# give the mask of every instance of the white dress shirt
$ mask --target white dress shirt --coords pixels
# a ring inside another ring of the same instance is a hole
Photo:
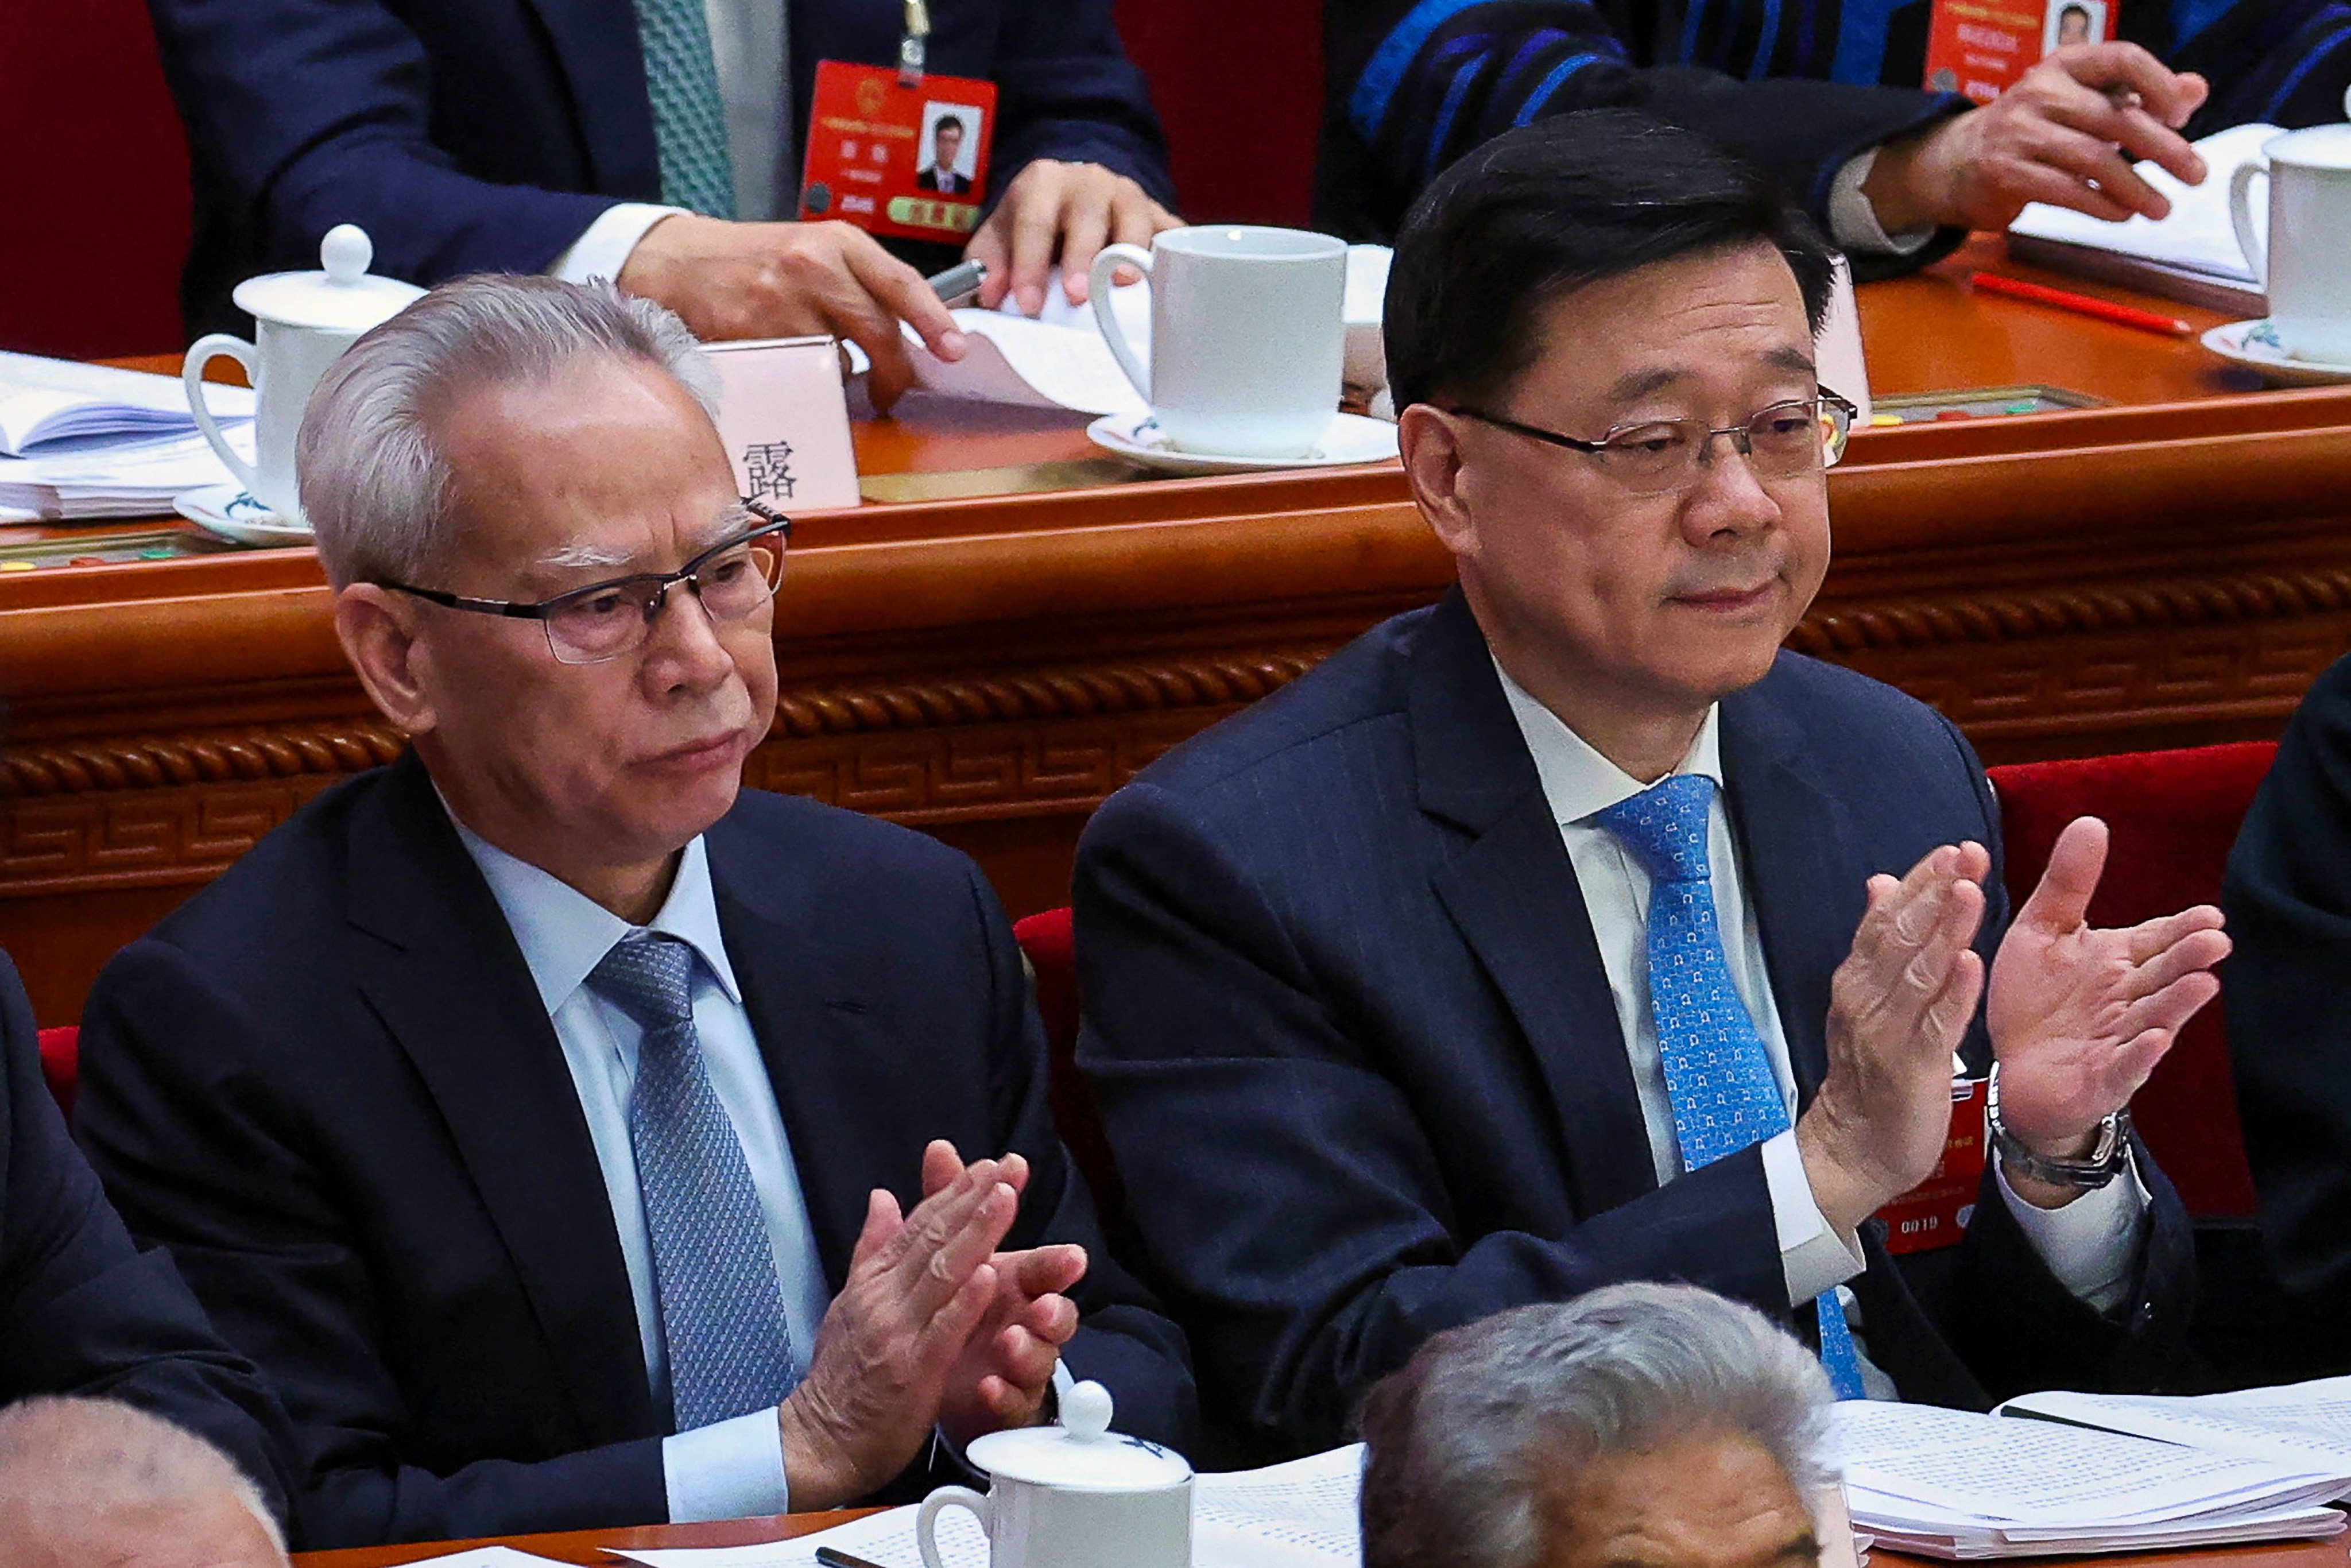
[[[790,101],[788,0],[704,0],[733,171],[737,217],[743,221],[790,220],[797,215],[799,177],[789,160],[799,141]],[[638,242],[658,222],[684,209],[655,204],[621,203],[604,210],[549,269],[549,276],[570,282],[617,278]]]
[[[589,976],[614,945],[639,929],[659,932],[686,942],[699,957],[692,982],[694,1019],[705,1070],[741,1144],[770,1242],[794,1354],[804,1371],[831,1297],[782,1118],[722,938],[703,839],[687,845],[664,904],[645,927],[634,927],[543,870],[502,851],[457,823],[457,831],[508,921],[553,1024],[597,1155],[629,1279],[649,1383],[657,1406],[667,1400],[668,1369],[649,1235],[629,1129],[628,1105],[643,1030],[629,1015],[585,985]],[[670,1521],[685,1522],[788,1511],[789,1497],[777,1415],[767,1408],[663,1439],[663,1458]]]
[[[1592,817],[1646,788],[1607,759],[1511,679],[1497,664],[1503,689],[1534,762],[1581,890],[1607,978],[1640,1102],[1656,1179],[1661,1185],[1681,1174],[1682,1163],[1647,986],[1646,925],[1651,880],[1637,859]],[[2129,1175],[2054,1210],[2043,1210],[2014,1195],[2001,1172],[1997,1184],[2022,1229],[2063,1285],[2101,1312],[2118,1303],[2135,1274],[2148,1198],[2134,1168]],[[1719,706],[1709,710],[1694,744],[1675,772],[1705,775],[1718,786],[1709,812],[1708,853],[1711,886],[1732,984],[1755,1024],[1792,1122],[1797,1097],[1788,1046],[1768,973],[1757,912],[1747,894],[1725,803],[1727,787],[1719,761]],[[1790,1303],[1800,1304],[1838,1288],[1862,1352],[1864,1380],[1872,1397],[1895,1398],[1893,1385],[1867,1358],[1856,1302],[1843,1284],[1865,1268],[1856,1235],[1834,1231],[1814,1199],[1792,1129],[1764,1142],[1761,1152]]]

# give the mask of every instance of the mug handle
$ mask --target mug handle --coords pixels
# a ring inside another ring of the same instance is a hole
[[[918,1549],[925,1568],[945,1568],[935,1540],[935,1521],[940,1511],[949,1507],[959,1507],[968,1510],[977,1517],[984,1532],[987,1531],[990,1523],[989,1500],[987,1496],[970,1489],[958,1486],[938,1488],[929,1494],[920,1507],[915,1530]]]
[[[233,450],[205,402],[204,371],[214,358],[232,358],[245,369],[248,383],[258,386],[257,351],[252,344],[230,335],[214,333],[201,338],[190,347],[183,359],[183,380],[193,420],[212,448],[249,496],[256,492],[260,481],[256,470]]]
[[[2238,243],[2257,283],[2266,289],[2266,254],[2253,225],[2249,198],[2252,183],[2257,177],[2267,178],[2270,172],[2265,161],[2257,159],[2239,165],[2232,175],[2230,193],[2230,211]]]
[[[1095,257],[1089,273],[1090,302],[1101,331],[1119,366],[1146,404],[1151,399],[1148,373],[1139,361],[1115,317],[1111,299],[1113,270],[1122,263],[1138,268],[1148,285],[1153,268],[1152,252],[1126,243],[1107,245]]]

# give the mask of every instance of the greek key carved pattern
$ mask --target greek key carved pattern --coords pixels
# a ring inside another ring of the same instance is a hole
[[[1861,650],[2009,641],[2070,634],[2283,619],[2341,611],[2351,604],[2351,569],[2311,569],[2003,595],[1973,593],[1813,611],[1798,625],[1788,644],[1798,651],[1829,658]]]

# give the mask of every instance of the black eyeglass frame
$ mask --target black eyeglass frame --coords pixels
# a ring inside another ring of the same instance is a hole
[[[1681,423],[1673,421],[1646,421],[1614,428],[1596,440],[1585,440],[1500,416],[1463,404],[1444,411],[1549,444],[1596,455],[1609,451],[1614,437],[1647,423]],[[1814,402],[1840,411],[1844,415],[1847,439],[1860,413],[1858,405],[1823,385],[1813,398],[1786,400],[1760,409],[1740,426],[1706,429],[1698,445],[1701,462],[1716,436],[1728,436],[1740,455],[1752,460],[1752,427],[1756,420],[1776,410]],[[1822,468],[1834,467],[1843,455],[1844,443],[1840,441],[1833,450],[1823,444]]]
[[[679,584],[692,582],[713,559],[768,536],[780,536],[778,579],[782,554],[788,549],[793,521],[756,498],[741,497],[741,506],[754,516],[764,519],[764,525],[711,546],[670,573],[638,573],[597,582],[537,601],[516,601],[472,598],[393,580],[384,580],[378,586],[450,609],[549,623],[565,606],[617,589],[648,582],[654,587],[644,615],[649,628],[664,611],[670,591]],[[548,630],[550,651],[562,663],[598,663],[621,656],[628,648],[595,660],[566,660],[554,643],[551,625]],[[771,597],[777,583],[769,582]]]

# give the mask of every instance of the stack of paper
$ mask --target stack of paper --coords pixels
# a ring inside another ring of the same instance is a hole
[[[2021,1396],[2001,1406],[2001,1413],[2069,1423],[2294,1467],[2314,1466],[2351,1473],[2351,1375],[2292,1385],[2198,1396],[2112,1396],[2054,1392]]]
[[[2195,143],[2209,171],[2201,185],[2188,187],[2151,162],[2138,163],[2136,170],[2173,204],[2170,214],[2159,223],[2137,215],[2116,225],[2066,209],[2037,204],[2026,207],[2008,230],[2010,253],[2016,260],[2121,284],[2212,308],[2265,314],[2264,281],[2255,277],[2239,245],[2230,211],[2229,191],[2235,169],[2255,158],[2263,143],[2281,132],[2273,125],[2250,124],[2221,131]],[[2264,193],[2258,188],[2251,214],[2258,235],[2266,235],[2268,207]]]
[[[0,520],[70,521],[167,512],[174,495],[206,485],[226,483],[232,476],[195,429],[183,385],[176,378],[0,351]],[[210,404],[234,446],[250,461],[255,394],[246,389],[220,386],[211,389]]]
[[[1195,1479],[1193,1557],[1196,1568],[1360,1568],[1356,1507],[1363,1456],[1360,1445],[1259,1470],[1199,1476]],[[918,1508],[905,1506],[785,1542],[734,1548],[643,1550],[607,1548],[611,1553],[653,1568],[814,1568],[816,1548],[825,1545],[886,1568],[923,1568],[914,1532]],[[988,1568],[987,1542],[969,1513],[955,1509],[940,1516],[936,1532],[944,1568]]]
[[[1831,1461],[1843,1471],[1854,1524],[1894,1550],[1959,1560],[2124,1551],[2332,1535],[2345,1529],[2345,1517],[2324,1504],[2351,1490],[2351,1467],[2312,1453],[2283,1464],[2105,1431],[1909,1405],[1853,1401],[1834,1407]]]

